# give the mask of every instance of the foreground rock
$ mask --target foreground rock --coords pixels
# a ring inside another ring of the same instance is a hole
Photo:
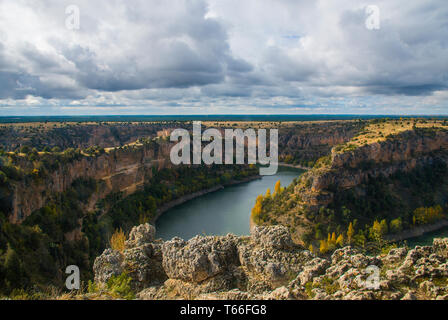
[[[254,227],[250,236],[238,237],[233,235],[219,236],[197,236],[187,241],[177,238],[165,242],[154,239],[155,231],[148,223],[132,229],[124,251],[120,252],[108,248],[94,263],[95,281],[99,287],[103,287],[112,276],[118,276],[125,272],[132,279],[131,284],[139,299],[308,299],[440,299],[448,299],[448,238],[434,240],[433,246],[417,247],[413,249],[399,248],[393,249],[387,254],[375,257],[365,255],[350,247],[345,247],[334,252],[331,257],[317,257],[307,250],[294,244],[287,229],[281,226],[267,227]]]

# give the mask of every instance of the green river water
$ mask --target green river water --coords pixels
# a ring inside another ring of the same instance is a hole
[[[304,171],[299,169],[284,167],[279,167],[277,174],[270,176],[263,176],[259,179],[227,187],[223,189],[198,197],[173,208],[162,214],[156,223],[157,236],[165,240],[171,239],[172,237],[177,236],[187,240],[197,235],[224,235],[228,233],[232,233],[238,235],[245,235],[249,234],[249,219],[251,210],[254,205],[257,195],[265,193],[268,187],[273,191],[276,182],[280,180],[282,186],[287,186]]]
[[[156,223],[157,237],[168,240],[175,236],[188,240],[196,235],[224,235],[228,233],[232,233],[236,235],[245,235],[249,234],[249,218],[251,210],[254,205],[257,195],[265,193],[268,187],[273,191],[276,180],[280,180],[282,186],[288,186],[294,178],[300,176],[304,171],[299,169],[287,167],[279,167],[277,174],[270,176],[264,176],[260,179],[227,187],[223,189],[193,199],[173,208],[162,214]],[[432,244],[432,239],[436,237],[448,237],[448,228],[444,228],[424,235],[423,236],[407,240],[407,244],[412,247],[416,245],[428,245]]]

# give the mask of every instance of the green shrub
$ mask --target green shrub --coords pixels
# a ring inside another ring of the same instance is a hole
[[[120,274],[122,275],[116,276],[112,276],[107,282],[107,286],[108,290],[111,294],[123,299],[131,300],[135,298],[135,294],[133,290],[132,289],[131,284],[132,278],[125,273]]]

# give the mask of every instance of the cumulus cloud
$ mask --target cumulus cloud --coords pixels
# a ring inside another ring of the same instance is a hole
[[[0,114],[20,114],[32,100],[33,108],[41,106],[43,112],[69,113],[79,107],[80,112],[97,112],[182,113],[216,112],[221,113],[308,113],[312,112],[337,113],[447,113],[448,67],[448,8],[444,0],[414,1],[374,1],[380,10],[380,30],[370,30],[365,26],[366,8],[372,1],[356,0],[327,1],[265,0],[149,0],[97,0],[50,0],[42,2],[23,0],[2,0],[0,4]],[[74,31],[66,27],[67,5],[76,5],[80,11],[80,29]]]

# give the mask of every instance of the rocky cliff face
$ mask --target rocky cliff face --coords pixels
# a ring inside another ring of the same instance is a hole
[[[310,161],[314,161],[323,156],[329,153],[333,146],[347,142],[362,128],[363,124],[361,123],[349,121],[341,122],[336,121],[334,122],[306,123],[297,125],[291,128],[281,128],[279,134],[279,152],[281,160],[286,160],[288,155],[292,157],[293,161],[300,163]]]
[[[448,157],[439,151],[448,150],[448,132],[440,129],[429,134],[423,134],[412,131],[408,131],[383,141],[365,145],[350,151],[339,152],[333,148],[329,165],[311,170],[302,176],[302,183],[297,186],[296,193],[301,194],[304,202],[308,204],[310,208],[316,208],[327,205],[333,200],[333,190],[343,190],[353,188],[360,185],[369,179],[381,176],[387,177],[399,171],[406,172],[410,171],[418,166],[431,166],[436,156],[438,160],[448,163]]]
[[[95,145],[105,148],[129,144],[141,138],[153,137],[158,136],[160,132],[174,126],[160,123],[134,123],[122,122],[104,123],[100,124],[96,123],[29,123],[7,124],[0,125],[0,145],[5,150],[12,151],[25,145],[35,147],[40,151],[46,146],[50,148],[57,146],[62,149],[71,148],[86,148]]]
[[[198,236],[188,241],[177,238],[165,242],[154,239],[155,230],[150,224],[133,227],[123,253],[108,248],[94,261],[95,283],[102,289],[109,279],[124,272],[131,276],[131,283],[139,299],[342,299],[448,299],[447,281],[448,277],[448,238],[435,240],[432,246],[418,247],[414,249],[400,248],[392,249],[389,253],[374,257],[365,255],[350,247],[345,247],[334,252],[331,257],[320,258],[292,242],[289,232],[285,227],[254,227],[249,237],[237,237],[230,234],[226,236]],[[85,296],[92,298],[96,293]]]
[[[77,178],[92,178],[100,182],[96,195],[92,197],[93,202],[85,205],[87,209],[92,209],[96,201],[103,198],[111,192],[123,192],[128,195],[133,192],[144,183],[146,178],[152,175],[152,167],[162,168],[170,165],[169,154],[171,146],[167,143],[163,143],[154,148],[154,145],[141,145],[129,147],[122,149],[116,149],[98,156],[83,156],[79,159],[62,165],[48,174],[44,178],[18,182],[14,182],[12,186],[13,190],[10,207],[13,209],[8,214],[10,222],[19,223],[34,211],[44,206],[51,195],[65,191]]]

